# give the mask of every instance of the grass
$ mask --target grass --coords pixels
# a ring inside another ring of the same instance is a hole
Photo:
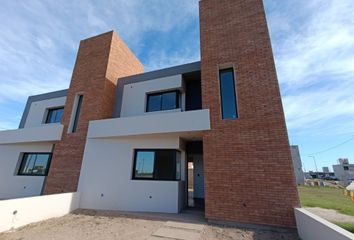
[[[348,215],[354,216],[354,202],[348,197],[343,195],[343,190],[334,188],[326,187],[317,187],[299,186],[298,189],[301,203],[302,207],[318,207],[328,209],[333,209],[341,213]]]
[[[336,222],[332,222],[337,225],[342,228],[345,229],[350,232],[354,233],[354,223],[337,222]]]

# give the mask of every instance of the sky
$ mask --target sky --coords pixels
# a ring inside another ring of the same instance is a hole
[[[98,1],[88,0],[36,1],[11,0],[13,1],[1,1],[0,23],[0,130],[17,128],[28,96],[68,88],[80,40],[114,29],[134,52],[145,66],[145,71],[153,70],[200,60],[198,0],[104,0]],[[299,146],[304,170],[316,170],[312,155],[316,158],[317,168],[334,165],[339,157],[347,157],[354,164],[354,13],[354,0],[264,0],[265,7],[285,113],[290,143]]]

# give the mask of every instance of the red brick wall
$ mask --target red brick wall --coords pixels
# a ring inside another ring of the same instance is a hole
[[[299,204],[282,105],[267,25],[262,0],[201,0],[200,5],[201,57],[202,91],[203,108],[210,109],[212,131],[207,132],[203,138],[205,182],[206,217],[210,219],[235,221],[245,223],[262,224],[289,227],[295,227],[293,208]],[[239,118],[231,120],[222,120],[219,88],[218,71],[224,66],[233,66],[235,71]]]
[[[118,78],[143,72],[143,66],[118,35],[113,32],[109,32],[81,41],[68,93],[62,121],[64,128],[62,139],[59,143],[55,145],[50,170],[45,185],[45,194],[76,191],[78,183],[86,139],[89,120],[103,119],[112,117],[116,83]],[[77,93],[83,93],[83,101],[76,133],[67,133],[73,107],[74,99]]]

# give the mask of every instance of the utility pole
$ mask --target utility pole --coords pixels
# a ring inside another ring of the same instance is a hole
[[[315,166],[316,172],[316,176],[318,172],[318,170],[315,156],[313,155],[311,155],[307,156],[313,158]]]

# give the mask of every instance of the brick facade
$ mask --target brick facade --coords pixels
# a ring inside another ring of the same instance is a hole
[[[103,119],[112,117],[113,107],[115,96],[115,89],[118,78],[143,72],[143,66],[140,62],[120,38],[113,32],[109,32],[81,41],[68,93],[62,121],[64,128],[62,139],[63,140],[56,144],[53,152],[53,156],[49,173],[45,183],[44,193],[47,194],[76,191],[79,179],[89,120]],[[83,100],[77,130],[75,133],[68,133],[68,128],[76,93],[83,93]]]
[[[235,221],[243,223],[251,223],[290,227],[295,227],[294,212],[293,208],[299,205],[284,116],[267,25],[262,0],[201,0],[200,5],[201,57],[202,91],[203,108],[210,108],[211,126],[212,130],[206,133],[203,138],[205,184],[206,218],[210,219]],[[236,89],[239,118],[230,120],[222,120],[218,74],[219,69],[230,66],[234,68],[236,80]]]

